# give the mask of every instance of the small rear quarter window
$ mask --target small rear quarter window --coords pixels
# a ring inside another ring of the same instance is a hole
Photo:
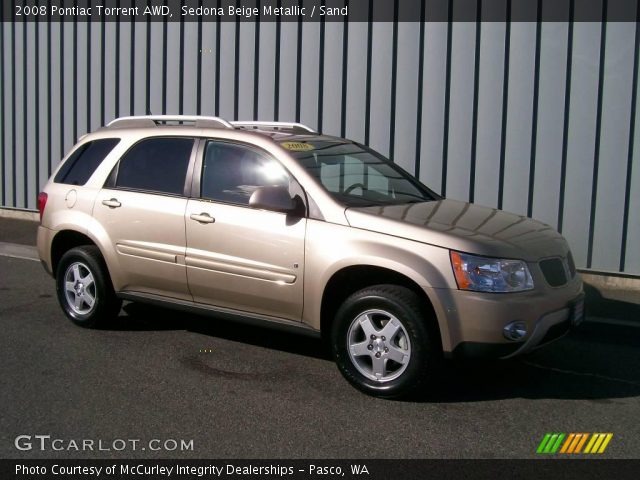
[[[100,164],[120,141],[120,139],[114,138],[109,138],[105,139],[100,139],[88,142],[77,148],[62,166],[54,178],[54,182],[73,185],[84,185],[88,180]]]

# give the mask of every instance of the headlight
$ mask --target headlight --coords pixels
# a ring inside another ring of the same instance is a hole
[[[450,256],[457,284],[459,289],[486,292],[515,292],[533,289],[533,280],[525,262],[518,260],[489,258],[451,251]]]

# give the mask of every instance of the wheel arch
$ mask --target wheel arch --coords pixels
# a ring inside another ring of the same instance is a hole
[[[68,251],[73,248],[84,245],[92,245],[97,246],[96,242],[84,233],[71,229],[63,229],[56,233],[52,240],[51,247],[51,264],[54,275],[57,270],[60,261],[63,255]]]
[[[441,346],[443,333],[433,301],[416,280],[404,274],[388,268],[374,265],[350,265],[342,268],[332,274],[324,288],[320,309],[320,328],[323,338],[329,338],[335,314],[340,306],[349,296],[358,291],[371,286],[382,284],[402,286],[415,293],[423,305],[427,313],[426,318],[429,326],[436,332]]]

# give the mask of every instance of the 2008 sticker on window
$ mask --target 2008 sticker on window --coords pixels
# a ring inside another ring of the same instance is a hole
[[[282,142],[280,145],[284,148],[288,150],[295,151],[309,151],[314,149],[314,146],[312,144],[301,142],[295,142],[290,141],[286,142]]]

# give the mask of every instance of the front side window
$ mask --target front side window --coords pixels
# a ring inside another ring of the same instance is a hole
[[[201,194],[202,198],[218,201],[243,205],[248,205],[250,196],[257,188],[265,186],[283,186],[289,188],[290,184],[290,177],[286,170],[274,159],[256,150],[243,146],[224,142],[210,141],[206,145],[204,157],[201,181]]]
[[[121,159],[119,163],[115,185],[118,188],[138,190],[179,195],[183,194],[187,171],[194,142],[194,138],[168,138],[156,137],[140,141],[129,150]]]
[[[54,183],[60,183],[74,185],[84,185],[88,180],[97,168],[106,157],[121,140],[113,137],[91,141],[84,144],[77,148],[62,166],[57,173],[54,179]]]
[[[437,196],[413,177],[389,160],[369,149],[358,144],[323,140],[311,140],[297,144],[293,142],[284,142],[283,145],[304,168],[337,200],[347,206],[365,206],[399,204],[433,201]]]

